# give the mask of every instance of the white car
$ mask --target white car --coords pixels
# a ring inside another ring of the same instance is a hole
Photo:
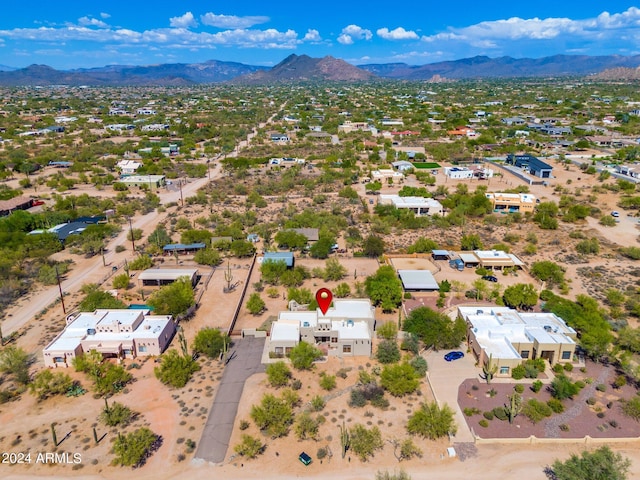
[[[620,215],[618,211],[612,211],[611,214],[614,218],[618,218]]]

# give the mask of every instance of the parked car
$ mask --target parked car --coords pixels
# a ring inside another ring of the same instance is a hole
[[[618,211],[612,211],[611,214],[614,218],[618,218],[620,215]]]
[[[452,361],[459,359],[464,357],[464,353],[460,351],[453,351],[444,355],[444,359],[449,362]]]
[[[498,278],[496,276],[490,275],[485,275],[481,277],[483,280],[491,282],[498,282]]]

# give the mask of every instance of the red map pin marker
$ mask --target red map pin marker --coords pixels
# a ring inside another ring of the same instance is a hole
[[[320,288],[316,293],[316,300],[324,316],[329,308],[332,302],[332,293],[329,289],[325,288]]]

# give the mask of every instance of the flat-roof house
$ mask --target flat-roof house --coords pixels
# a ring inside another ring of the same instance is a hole
[[[379,169],[371,172],[371,176],[373,180],[383,181],[390,178],[394,180],[397,179],[403,179],[405,175],[400,171],[396,171],[392,169]]]
[[[351,356],[370,356],[372,349],[372,340],[375,327],[375,310],[368,299],[337,300],[333,302],[334,306],[328,309],[327,313],[323,315],[319,308],[314,311],[290,311],[280,312],[278,320],[272,323],[271,330],[266,348],[277,356],[285,356],[302,340],[319,348],[327,355],[340,357]]]
[[[507,377],[511,375],[511,370],[527,359],[543,358],[553,364],[559,362],[571,362],[575,351],[577,334],[575,330],[567,325],[561,318],[552,313],[539,312],[531,313],[522,313],[506,307],[484,306],[475,306],[471,307],[458,306],[458,316],[467,322],[467,336],[468,344],[481,365],[485,365],[490,361],[498,367],[497,375]]]
[[[486,193],[486,197],[492,202],[494,211],[502,213],[528,212],[532,213],[535,209],[536,203],[536,198],[534,195],[522,193],[520,194],[495,192],[493,193]]]
[[[489,269],[501,269],[505,267],[521,267],[525,264],[515,255],[499,250],[476,250],[472,252],[478,260],[481,267]]]
[[[416,168],[414,166],[411,162],[402,160],[398,161],[392,162],[392,167],[396,170],[400,172],[405,172]]]
[[[527,155],[517,155],[509,154],[506,159],[506,163],[526,170],[533,175],[542,178],[552,178],[552,171],[553,167],[534,156],[526,154]]]
[[[120,160],[116,165],[122,174],[127,175],[131,175],[135,173],[142,165],[142,163],[131,160]]]
[[[443,171],[445,175],[449,178],[456,179],[470,179],[474,177],[474,171],[468,168],[464,167],[444,167]]]
[[[71,366],[73,359],[95,349],[106,358],[135,358],[139,356],[159,355],[168,347],[177,329],[171,315],[151,315],[149,309],[122,309],[110,310],[100,309],[93,312],[83,312],[67,318],[67,324],[62,332],[43,349],[44,366],[55,368]]]
[[[192,286],[196,285],[198,277],[198,270],[185,268],[185,269],[150,268],[140,273],[137,279],[145,286],[159,286],[168,285],[183,277],[189,278]]]
[[[392,205],[399,209],[407,209],[412,210],[417,216],[426,215],[443,215],[443,207],[440,202],[432,198],[416,197],[402,197],[398,195],[378,195],[378,203],[384,205]]]
[[[164,175],[133,175],[129,176],[121,177],[120,182],[125,184],[128,186],[132,186],[139,187],[144,185],[150,188],[158,188],[166,184],[166,179]]]

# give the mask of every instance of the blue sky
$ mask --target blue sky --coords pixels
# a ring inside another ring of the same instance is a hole
[[[0,65],[23,67],[36,63],[64,69],[102,66],[112,64],[141,65],[164,63],[194,63],[213,59],[271,66],[293,53],[319,57],[331,55],[354,64],[400,62],[417,65],[480,55],[537,58],[553,54],[640,55],[640,2],[616,1],[535,1],[521,2],[484,0],[376,2],[322,0],[269,2],[250,0],[221,2],[208,0],[158,0],[151,2],[112,0],[105,2],[33,0],[29,2],[5,2],[0,20]]]

